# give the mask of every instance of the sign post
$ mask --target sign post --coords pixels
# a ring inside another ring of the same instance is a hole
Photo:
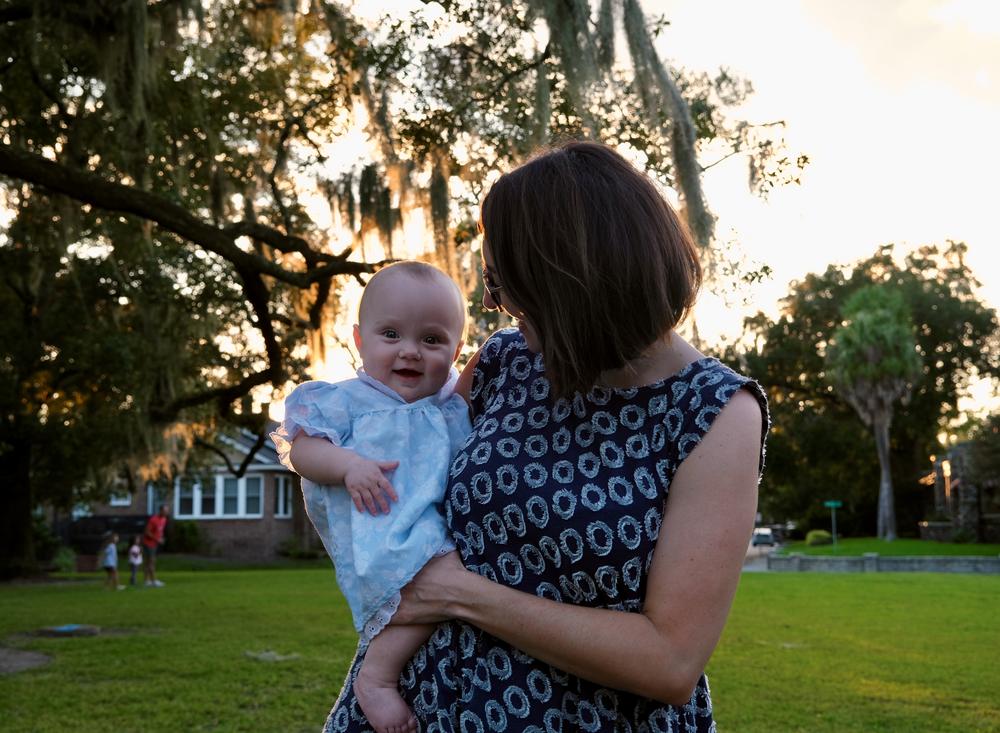
[[[837,508],[842,507],[842,502],[838,500],[828,500],[824,502],[824,506],[830,508],[831,512],[832,534],[833,549],[836,551],[837,543],[836,512]]]

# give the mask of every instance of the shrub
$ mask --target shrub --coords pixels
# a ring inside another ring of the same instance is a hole
[[[975,543],[977,540],[975,533],[965,527],[954,532],[951,537],[951,542],[961,544]]]
[[[75,568],[75,562],[76,556],[74,551],[69,547],[64,545],[59,548],[54,557],[50,563],[50,568],[63,573],[73,572]]]
[[[806,544],[809,546],[816,546],[832,544],[832,536],[830,532],[820,529],[816,529],[808,532],[806,536]]]
[[[280,543],[278,550],[279,555],[293,559],[316,559],[322,556],[322,552],[316,549],[309,548],[302,542],[295,538],[288,538]]]
[[[205,542],[197,523],[191,521],[175,520],[168,523],[166,534],[166,542],[162,550],[169,552],[186,553],[199,553],[205,549]]]

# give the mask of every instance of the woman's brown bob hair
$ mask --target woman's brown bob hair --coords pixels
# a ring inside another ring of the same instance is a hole
[[[586,392],[595,385],[604,371],[621,368],[680,323],[695,301],[702,274],[697,251],[685,226],[649,179],[608,146],[589,142],[572,142],[544,152],[497,180],[482,203],[480,225],[490,250],[503,298],[511,298],[539,335],[546,372],[555,396],[568,396],[577,391]]]

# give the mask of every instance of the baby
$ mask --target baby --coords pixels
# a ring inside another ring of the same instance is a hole
[[[333,384],[315,381],[299,385],[286,400],[284,422],[272,436],[283,464],[300,474],[307,512],[335,565],[337,580],[349,605],[366,654],[353,688],[369,723],[380,733],[416,732],[416,720],[397,690],[402,669],[433,631],[434,625],[387,626],[400,601],[400,591],[430,558],[454,549],[437,505],[443,497],[451,458],[471,431],[467,405],[453,390],[457,375],[453,365],[461,347],[466,309],[459,288],[440,270],[420,262],[401,262],[384,268],[370,278],[362,297],[353,337],[363,364],[357,378]]]

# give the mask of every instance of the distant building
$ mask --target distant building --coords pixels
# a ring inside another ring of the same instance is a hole
[[[238,478],[222,459],[207,468],[177,477],[171,482],[150,482],[132,494],[112,495],[107,504],[91,505],[91,513],[100,516],[150,516],[164,503],[171,507],[171,520],[196,522],[207,553],[231,559],[258,561],[266,561],[276,558],[280,550],[292,547],[302,549],[319,547],[319,541],[304,511],[298,477],[279,463],[275,447],[269,437],[251,460],[242,476]],[[222,444],[233,466],[239,466],[252,449],[257,436],[248,432],[235,435],[218,435],[217,440]]]
[[[955,446],[934,462],[933,472],[921,482],[934,487],[934,520],[919,523],[922,538],[944,541],[959,539],[970,541],[1000,543],[1000,477],[995,476],[976,482],[967,473],[969,443],[963,443]]]

